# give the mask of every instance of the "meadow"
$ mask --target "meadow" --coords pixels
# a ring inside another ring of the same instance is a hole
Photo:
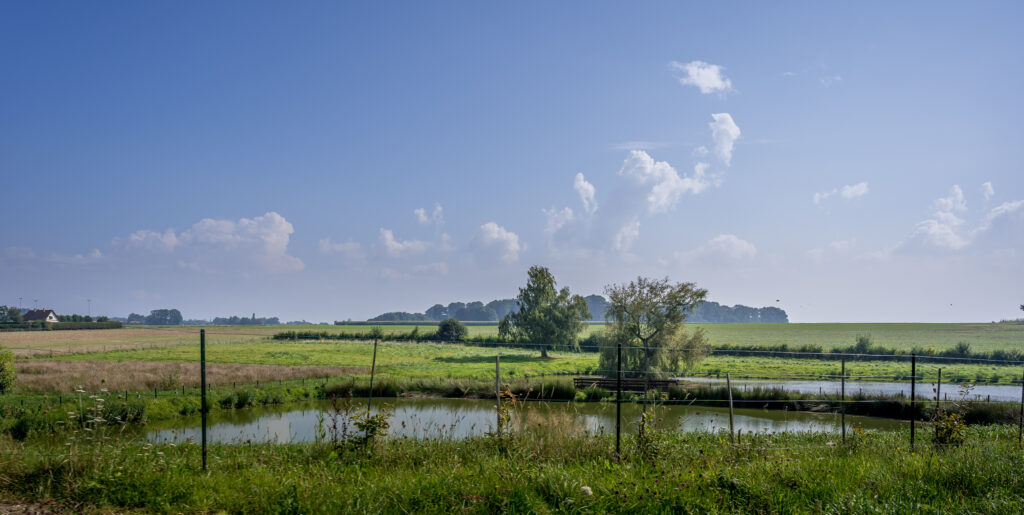
[[[386,439],[360,444],[351,442],[274,445],[212,445],[209,452],[209,471],[200,471],[200,449],[195,443],[153,444],[122,439],[82,438],[57,446],[33,442],[0,441],[6,466],[0,468],[0,498],[29,500],[69,511],[324,513],[493,513],[497,512],[538,513],[1018,513],[1024,501],[1024,476],[1014,428],[1005,426],[969,427],[963,446],[938,446],[922,438],[915,449],[908,448],[906,431],[854,434],[843,444],[835,435],[813,434],[752,435],[733,445],[724,433],[648,433],[643,441],[631,433],[624,436],[622,458],[616,458],[613,436],[582,436],[569,431],[526,432],[500,438],[482,437],[462,441]]]

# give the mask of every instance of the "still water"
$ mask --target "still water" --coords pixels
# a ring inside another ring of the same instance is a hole
[[[216,413],[208,422],[208,440],[215,443],[270,442],[282,443],[315,441],[319,423],[329,427],[336,421],[340,431],[347,425],[350,435],[358,432],[344,412],[336,413],[329,401],[318,401],[300,405],[247,409]],[[392,398],[374,400],[374,412],[385,402],[393,409],[389,434],[393,437],[457,439],[483,435],[493,430],[495,423],[495,402],[485,400]],[[615,407],[614,403],[520,402],[513,411],[512,422],[518,430],[586,432],[592,434],[615,433]],[[746,433],[805,432],[840,432],[839,416],[831,413],[792,412],[771,410],[736,409],[734,421],[736,429]],[[729,427],[728,409],[672,405],[657,408],[657,424],[660,428],[684,431],[718,431]],[[199,417],[191,417],[151,428],[147,437],[151,442],[197,441],[201,438]],[[858,427],[871,430],[889,430],[904,427],[902,422],[880,418],[846,416],[847,428]],[[640,405],[623,403],[623,431],[635,427],[641,411]],[[353,399],[353,413],[365,407],[365,400]]]
[[[963,393],[959,385],[944,382],[941,386],[942,399],[950,401],[960,400],[962,393],[966,400],[984,400],[1012,402],[1020,402],[1022,394],[1021,385],[975,385]],[[775,387],[794,392],[812,394],[816,393],[839,394],[841,386],[840,381],[820,380],[773,380],[751,379],[732,379],[733,387],[740,389],[752,387]],[[846,395],[862,393],[866,395],[901,395],[910,398],[910,382],[846,381]],[[934,383],[919,380],[916,386],[916,397],[924,399],[935,399]],[[685,382],[709,384],[724,387],[726,382],[725,378],[703,377],[685,377]]]

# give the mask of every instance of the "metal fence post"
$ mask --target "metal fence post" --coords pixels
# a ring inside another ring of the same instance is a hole
[[[731,385],[731,373],[726,373],[727,385],[728,396],[729,410],[729,419],[730,437],[732,442],[735,443],[734,422],[734,412],[733,399]]]
[[[201,419],[202,427],[201,431],[202,449],[202,469],[204,472],[207,468],[207,413],[208,409],[207,402],[206,372],[205,349],[206,345],[205,338],[205,329],[200,329],[201,360],[200,364],[201,378]]]
[[[375,371],[375,366],[377,351],[377,346],[378,342],[376,338],[374,340],[373,354],[371,368],[371,373],[368,396],[367,407],[367,413],[369,413],[371,406],[373,395],[373,386]]]
[[[911,390],[910,395],[911,399],[910,420],[910,427],[911,431],[910,438],[910,446],[913,451],[915,442],[916,396],[916,354],[912,352],[911,357],[912,374],[911,381]]]
[[[841,427],[842,441],[845,442],[846,438],[846,430],[845,419],[846,409],[845,386],[846,377],[845,364],[845,355],[842,356],[841,373]]]
[[[617,344],[617,382],[616,389],[617,393],[616,398],[616,453],[617,457],[621,457],[621,412],[622,390],[622,371],[621,367],[622,357],[621,340]]]
[[[1021,396],[1021,403],[1018,423],[1019,429],[1018,444],[1021,445],[1024,441],[1024,375],[1022,375]]]
[[[501,402],[500,379],[500,355],[495,355],[495,389],[496,397],[497,433],[499,437],[502,435],[502,423]]]

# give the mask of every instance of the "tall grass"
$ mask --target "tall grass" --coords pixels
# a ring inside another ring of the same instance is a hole
[[[844,446],[834,435],[812,434],[745,435],[740,445],[728,445],[728,438],[716,433],[665,434],[659,441],[658,452],[641,457],[634,434],[624,434],[623,455],[616,459],[614,437],[544,431],[548,438],[526,433],[507,439],[476,438],[464,441],[391,439],[376,442],[371,452],[365,447],[336,448],[314,444],[211,446],[209,472],[199,472],[200,451],[197,445],[151,445],[140,442],[78,443],[69,446],[0,441],[0,448],[12,449],[0,470],[0,496],[66,504],[78,511],[211,512],[266,513],[555,513],[1018,513],[1024,502],[1024,474],[1012,427],[969,428],[964,446],[937,447],[922,441],[914,451],[906,447],[906,434],[897,432],[852,436]]]

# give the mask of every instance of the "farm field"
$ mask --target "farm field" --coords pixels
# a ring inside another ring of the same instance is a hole
[[[597,353],[552,352],[550,359],[541,359],[537,351],[511,348],[487,348],[456,344],[385,342],[378,346],[377,373],[380,377],[413,378],[454,378],[481,379],[494,378],[494,355],[501,354],[502,375],[510,378],[548,374],[600,373]],[[229,343],[207,347],[207,360],[211,363],[233,363],[263,365],[358,367],[366,369],[371,365],[373,345],[369,342],[317,342],[301,343],[266,341],[255,341],[246,343]],[[752,356],[711,355],[687,373],[699,375],[731,374],[735,377],[772,378],[800,377],[839,374],[840,360],[825,360]],[[1020,379],[1022,367],[997,365],[988,363],[938,364],[922,359],[918,362],[918,375],[924,381],[935,378],[939,367],[947,380],[958,377],[992,383],[1011,383]],[[104,353],[72,356],[56,362],[76,360],[137,362],[196,362],[199,356],[197,346],[171,346],[111,351]],[[879,379],[904,378],[911,376],[908,361],[849,361],[846,372],[853,376],[868,376]]]
[[[757,345],[764,346],[786,344],[792,347],[804,345],[820,345],[826,349],[853,344],[858,335],[869,335],[873,344],[908,351],[914,347],[941,349],[950,348],[961,342],[970,343],[972,351],[987,351],[1024,348],[1024,324],[925,324],[911,323],[889,324],[860,323],[856,324],[687,324],[689,328],[704,328],[712,345]],[[112,330],[52,331],[36,332],[0,332],[0,345],[12,349],[17,357],[44,356],[73,353],[88,353],[112,350],[198,343],[200,329],[206,329],[208,345],[265,340],[282,331],[368,332],[373,325],[278,325],[272,326],[180,326],[129,327]],[[380,325],[384,333],[407,332],[417,327],[422,332],[432,331],[437,326],[428,324]],[[497,336],[497,325],[472,325],[467,327],[470,336]],[[603,331],[603,324],[590,324],[582,336]]]

